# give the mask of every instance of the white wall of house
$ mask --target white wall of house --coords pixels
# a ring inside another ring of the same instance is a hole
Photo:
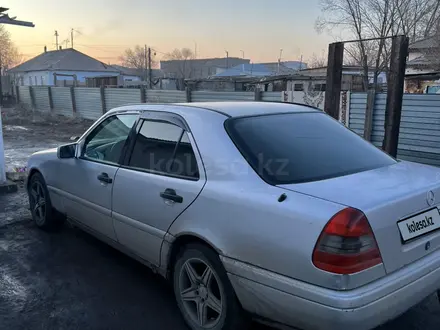
[[[123,81],[141,81],[141,78],[139,76],[129,75],[123,75]]]
[[[18,85],[31,86],[47,85],[54,86],[54,77],[53,73],[62,74],[76,75],[79,82],[85,83],[85,77],[93,77],[115,75],[119,75],[119,72],[112,72],[74,71],[30,71],[32,72],[20,73],[15,74],[15,79]],[[69,76],[61,76],[56,78],[58,80],[73,80],[73,77]],[[22,78],[23,84],[21,81]]]

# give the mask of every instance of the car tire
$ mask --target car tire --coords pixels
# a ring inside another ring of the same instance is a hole
[[[43,177],[39,172],[33,174],[29,180],[28,191],[30,209],[34,223],[36,224],[38,228],[48,231],[52,231],[59,228],[64,223],[65,217],[53,208],[47,186]]]
[[[195,330],[243,330],[247,329],[247,318],[239,303],[225,270],[219,258],[218,254],[211,249],[201,244],[188,244],[178,255],[174,266],[173,277],[173,287],[177,303],[183,317],[190,329]]]

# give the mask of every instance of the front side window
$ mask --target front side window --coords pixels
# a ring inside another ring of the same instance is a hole
[[[286,184],[310,182],[337,177],[395,164],[395,160],[322,112],[311,112],[282,114],[228,119],[226,123],[226,128],[230,136],[246,159],[258,174],[266,181],[272,184]]]
[[[145,170],[160,174],[170,174],[174,176],[189,178],[198,178],[198,171],[197,164],[193,150],[186,131],[180,127],[170,123],[157,121],[144,121],[137,135],[133,150],[128,165],[134,168]]]
[[[118,115],[110,116],[98,125],[86,138],[83,150],[82,157],[86,159],[116,164],[119,162],[124,146],[131,129],[133,126],[138,116],[134,114]]]

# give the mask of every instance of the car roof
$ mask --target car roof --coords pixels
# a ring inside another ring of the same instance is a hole
[[[223,114],[228,117],[234,117],[251,116],[278,113],[292,113],[316,111],[321,111],[318,109],[308,105],[288,103],[276,102],[250,102],[236,101],[234,102],[203,102],[181,103],[170,103],[164,104],[148,103],[119,107],[111,110],[111,112],[137,110],[144,110],[169,111],[173,112],[173,108],[180,113],[197,109],[208,111],[212,111]]]

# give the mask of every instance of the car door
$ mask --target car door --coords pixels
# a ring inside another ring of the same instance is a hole
[[[138,117],[137,113],[129,114],[116,114],[108,117],[100,123],[83,139],[78,142],[78,153],[76,158],[63,160],[61,164],[60,179],[64,205],[67,216],[104,235],[111,239],[116,240],[111,215],[112,188],[115,176],[120,164],[120,159],[124,151],[130,131]]]
[[[168,229],[172,223],[194,200],[202,189],[205,183],[205,175],[190,132],[184,122],[170,114],[147,114],[143,115],[138,124],[136,137],[133,141],[130,156],[125,159],[125,163],[117,172],[113,188],[113,201],[112,214],[118,241],[139,256],[155,265],[159,265],[161,244]]]

